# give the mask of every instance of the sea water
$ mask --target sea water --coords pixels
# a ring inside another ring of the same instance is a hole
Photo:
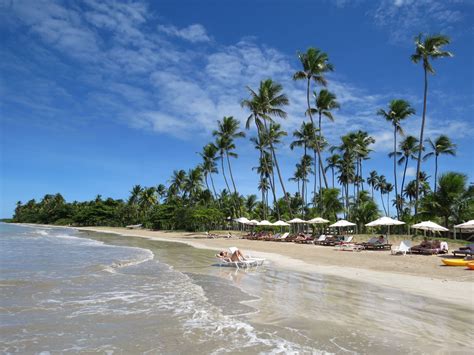
[[[119,236],[80,232],[73,229],[0,224],[0,307],[0,352],[5,353],[52,353],[87,352],[113,354],[146,353],[150,354],[293,353],[421,353],[442,351],[468,353],[474,344],[471,339],[472,311],[458,306],[346,279],[325,276],[314,270],[295,272],[281,270],[271,265],[248,271],[220,267],[215,263],[214,252],[190,247],[182,244]]]

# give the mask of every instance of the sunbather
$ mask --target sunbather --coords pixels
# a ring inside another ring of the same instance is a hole
[[[246,259],[239,249],[235,249],[232,253],[225,251],[221,251],[215,256],[217,257],[224,260],[224,261],[228,261],[237,262],[246,260]]]

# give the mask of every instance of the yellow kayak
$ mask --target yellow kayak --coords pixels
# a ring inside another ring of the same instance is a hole
[[[469,263],[472,263],[472,260],[456,259],[442,259],[442,261],[445,265],[450,266],[468,266]],[[473,267],[474,269],[474,264]]]
[[[469,269],[474,270],[474,261],[473,263],[472,261],[468,263],[467,266]]]

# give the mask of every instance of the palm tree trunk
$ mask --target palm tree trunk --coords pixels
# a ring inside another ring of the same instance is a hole
[[[231,181],[234,189],[234,193],[237,194],[237,192],[235,182],[234,180],[232,171],[230,161],[228,152],[226,152],[226,157],[228,165],[230,177],[231,177]]]
[[[205,183],[207,190],[211,191],[210,190],[208,182],[208,174],[206,174],[208,173],[204,174],[205,178]]]
[[[334,179],[335,178],[334,167],[331,167],[332,173],[332,187],[334,190],[335,186]]]
[[[410,157],[406,157],[405,165],[404,170],[402,181],[400,193],[401,196],[403,193],[405,180],[406,174],[408,163],[408,158]],[[402,204],[401,208],[403,211],[403,201]]]
[[[313,195],[314,207],[316,207],[316,199],[317,181],[317,162],[318,164],[317,153],[315,149],[313,150],[314,156],[314,173],[313,171],[314,176],[314,180]]]
[[[310,78],[308,78],[307,85],[307,100],[308,112],[310,119],[310,120],[314,127],[314,123],[311,111],[310,100]],[[316,142],[316,148],[319,160],[320,165],[322,168],[321,153],[319,143],[320,142]],[[328,185],[326,176],[324,171],[323,169],[322,174],[324,179],[325,187],[328,188]],[[320,184],[321,186],[321,182],[320,180]]]
[[[387,194],[387,208],[388,212],[387,216],[389,216],[390,212],[390,203],[389,199],[390,193],[389,191]]]
[[[387,215],[387,212],[384,201],[382,190],[380,190],[381,199],[385,215]]]
[[[398,189],[397,180],[396,161],[396,149],[397,143],[396,126],[394,126],[394,144],[393,149],[394,147],[393,154],[394,183],[395,189],[396,203],[397,217],[399,220],[400,216],[400,213],[398,203]]]
[[[438,163],[438,154],[435,154],[435,168],[434,185],[434,193],[438,192],[437,191],[437,179]]]
[[[361,179],[361,183],[362,191],[364,191],[364,184],[363,173],[362,164],[362,160],[363,159],[359,158],[360,174]]]
[[[230,193],[231,191],[225,174],[224,163],[224,157],[222,153],[221,156],[221,165],[222,173],[224,178],[225,184],[226,185],[229,192]]]
[[[266,219],[266,211],[265,201],[266,203],[265,196],[265,190],[263,189],[262,176],[263,175],[260,175],[260,179],[262,188],[261,191],[262,205],[263,215],[263,219]]]
[[[217,195],[213,179],[212,174],[212,173],[209,174],[211,182],[211,183],[213,190],[216,201],[217,199]]]
[[[427,98],[428,83],[427,72],[427,68],[424,62],[424,99],[423,104],[422,123],[420,132],[419,147],[416,175],[416,191],[414,211],[416,216],[418,208],[419,192],[419,178],[421,166],[421,160],[423,148],[423,138],[425,123],[426,114]]]

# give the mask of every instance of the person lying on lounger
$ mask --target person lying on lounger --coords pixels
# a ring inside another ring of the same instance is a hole
[[[375,244],[385,244],[385,239],[383,235],[380,235],[376,241],[375,240]]]
[[[224,261],[228,261],[237,262],[245,260],[245,258],[244,256],[239,249],[237,249],[231,254],[230,252],[224,251],[220,251],[217,255],[216,253],[216,257],[223,259]]]

